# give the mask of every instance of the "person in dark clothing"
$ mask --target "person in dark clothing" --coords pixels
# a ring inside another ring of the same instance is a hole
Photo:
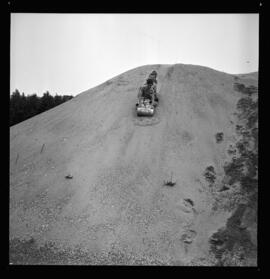
[[[152,89],[153,87],[154,95],[154,99],[157,103],[158,102],[157,91],[156,93],[157,89],[157,73],[154,69],[150,74],[148,78],[149,80],[150,78],[153,82]]]
[[[149,99],[150,101],[150,103],[154,104],[154,97],[153,80],[151,79],[147,79],[146,83],[147,84],[139,88],[138,98],[141,99],[142,96],[145,99]]]
[[[155,70],[151,72],[148,78],[153,80],[153,85],[156,86],[157,82],[157,73]]]

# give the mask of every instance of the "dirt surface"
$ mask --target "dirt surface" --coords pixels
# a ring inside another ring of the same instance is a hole
[[[257,231],[257,141],[258,127],[257,122],[258,74],[232,75],[199,66],[178,64],[174,65],[147,65],[126,72],[94,88],[84,92],[67,102],[10,128],[10,264],[156,265],[180,265],[184,266],[203,265],[256,265]],[[138,88],[143,84],[148,74],[155,69],[158,73],[159,106],[153,119],[138,119],[134,113]],[[171,179],[176,183],[170,187],[163,183]]]

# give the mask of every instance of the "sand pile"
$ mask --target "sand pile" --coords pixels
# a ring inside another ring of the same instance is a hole
[[[211,250],[210,237],[222,227],[232,215],[239,201],[231,201],[240,186],[229,184],[224,169],[225,162],[231,162],[233,154],[229,152],[240,138],[236,130],[239,119],[237,113],[237,104],[244,94],[235,84],[245,84],[246,88],[256,90],[257,86],[257,73],[236,76],[199,66],[178,64],[174,65],[149,65],[133,69],[81,94],[61,105],[10,128],[10,233],[11,261],[19,263],[122,264],[170,264],[175,265],[206,264],[213,265],[217,261]],[[158,73],[158,91],[160,102],[157,113],[153,119],[141,120],[135,116],[135,106],[138,88],[143,84],[148,74],[155,69]],[[172,179],[177,183],[172,187],[165,186],[163,182]],[[252,220],[250,233],[253,238],[257,228]],[[255,103],[257,92],[251,92],[250,96]],[[225,195],[220,203],[220,194]],[[245,200],[240,193],[239,200]],[[257,247],[254,239],[253,246]]]

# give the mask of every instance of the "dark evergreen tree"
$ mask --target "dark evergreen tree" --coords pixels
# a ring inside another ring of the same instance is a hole
[[[29,118],[37,114],[39,107],[40,102],[40,98],[38,98],[36,94],[32,94],[32,95],[27,96],[26,113],[27,113],[26,117]]]
[[[43,95],[41,99],[41,102],[39,108],[39,112],[43,112],[53,107],[54,103],[53,97],[52,97],[48,91],[46,91]]]
[[[56,94],[54,98],[54,102],[56,106],[62,103],[63,101],[62,100],[62,96],[60,96]]]
[[[19,90],[17,88],[12,94],[10,98],[10,118],[9,120],[10,126],[14,125],[38,114],[54,107],[73,98],[73,96],[66,95],[60,96],[56,94],[53,98],[47,90],[42,97],[39,97],[35,94],[37,93],[27,96],[26,97],[24,93],[20,94]]]

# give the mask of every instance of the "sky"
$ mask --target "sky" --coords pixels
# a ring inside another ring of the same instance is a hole
[[[75,95],[94,87],[124,72],[140,66],[151,64],[174,64],[179,63],[205,66],[224,72],[232,74],[240,74],[258,71],[259,45],[259,14],[100,14],[69,14],[11,13],[10,52],[10,94],[16,89],[28,95],[35,93],[40,97],[47,90],[53,95]]]

